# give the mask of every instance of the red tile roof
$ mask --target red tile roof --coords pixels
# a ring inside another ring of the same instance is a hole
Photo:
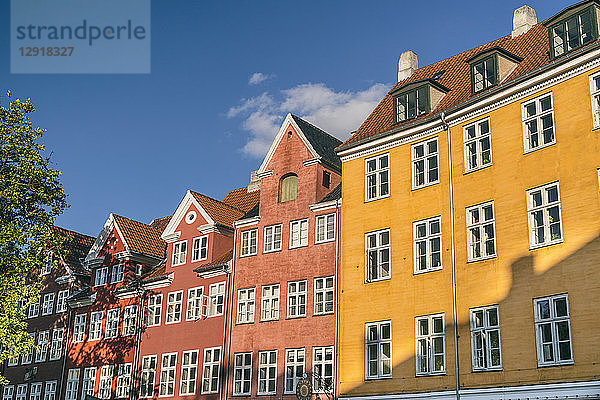
[[[225,197],[222,202],[232,206],[241,210],[247,212],[255,206],[259,201],[260,195],[260,191],[248,192],[247,187],[242,187],[242,188],[231,190]]]
[[[96,238],[73,231],[53,225],[52,231],[57,235],[65,239],[65,248],[62,257],[69,267],[76,272],[85,272],[81,264],[80,259],[85,258]]]
[[[205,272],[221,266],[227,263],[233,259],[233,250],[230,250],[225,253],[216,259],[211,262],[205,263],[194,269],[195,272]]]
[[[227,226],[233,226],[233,222],[242,217],[246,213],[242,210],[218,200],[216,200],[202,194],[196,192],[190,191],[191,193],[201,206],[209,215],[214,221],[216,223]]]
[[[157,218],[151,221],[152,222],[148,225],[160,231],[162,233],[170,221],[172,216],[164,216],[166,217]]]
[[[339,149],[349,148],[354,144],[390,130],[418,121],[452,108],[476,96],[480,97],[481,93],[471,94],[471,82],[470,65],[467,60],[480,52],[495,47],[499,47],[523,59],[515,69],[501,84],[503,85],[551,63],[549,56],[549,42],[547,28],[541,23],[534,25],[528,32],[514,38],[509,35],[416,70],[411,76],[395,84],[360,127]],[[393,98],[391,93],[402,86],[413,82],[432,78],[436,73],[445,71],[436,82],[450,89],[434,110],[427,114],[414,119],[395,124],[393,120]]]
[[[160,237],[162,232],[151,226],[119,215],[113,214],[115,221],[124,237],[124,239],[131,251],[159,258],[165,258],[166,244]]]

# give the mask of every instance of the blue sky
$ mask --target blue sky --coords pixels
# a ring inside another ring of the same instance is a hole
[[[221,199],[229,190],[248,184],[249,172],[258,168],[265,150],[287,112],[294,112],[344,140],[357,127],[396,80],[398,56],[408,48],[416,52],[422,66],[511,33],[513,10],[524,4],[520,1],[441,1],[413,2],[384,0],[372,1],[180,1],[152,1],[151,44],[151,74],[135,75],[44,74],[22,75],[9,73],[9,1],[0,1],[0,23],[5,29],[0,38],[0,91],[12,90],[16,97],[32,98],[38,109],[33,116],[35,123],[48,130],[45,140],[55,167],[63,172],[62,180],[71,206],[56,222],[60,226],[96,236],[111,211],[143,222],[172,213],[188,188]],[[526,3],[536,10],[539,22],[574,2],[536,0]]]

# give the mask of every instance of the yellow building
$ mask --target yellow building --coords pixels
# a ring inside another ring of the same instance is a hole
[[[401,54],[397,82],[355,134],[337,150],[343,164],[341,235],[339,369],[338,390],[341,398],[448,399],[487,399],[600,398],[600,46],[599,39],[600,3],[585,0],[538,24],[534,10],[526,6],[515,10],[512,34],[420,69],[413,51]]]

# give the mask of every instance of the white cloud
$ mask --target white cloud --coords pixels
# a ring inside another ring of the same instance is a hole
[[[251,75],[248,82],[249,85],[257,85],[272,77],[272,75],[265,74],[258,72],[256,72]]]
[[[289,112],[296,114],[342,140],[346,140],[352,131],[356,130],[388,91],[388,85],[380,84],[375,84],[362,91],[343,91],[337,92],[322,83],[313,84],[309,83],[295,86],[281,91],[275,96],[266,92],[256,97],[241,100],[239,105],[230,108],[226,114],[228,118],[243,118],[242,127],[249,135],[246,145],[241,149],[243,153],[259,158],[265,155],[285,116]]]

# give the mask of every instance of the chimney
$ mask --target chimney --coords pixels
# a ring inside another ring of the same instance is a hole
[[[527,32],[531,27],[537,24],[537,19],[536,14],[534,9],[526,5],[522,6],[514,11],[513,20],[513,28],[511,36],[514,38],[522,34]]]
[[[250,182],[248,186],[247,185],[247,190],[248,192],[252,192],[260,190],[261,182],[260,178],[256,175],[258,171],[252,171],[250,174]]]
[[[418,69],[418,64],[417,55],[413,51],[409,50],[402,53],[399,59],[398,66],[398,82],[399,82],[411,76],[416,69]]]

